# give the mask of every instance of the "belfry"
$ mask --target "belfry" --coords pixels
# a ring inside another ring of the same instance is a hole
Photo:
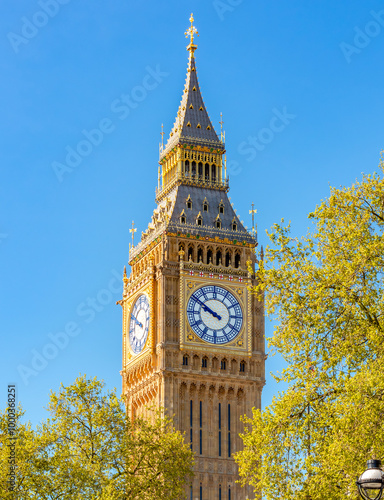
[[[158,185],[156,192],[157,207],[137,246],[132,245],[129,255],[130,276],[124,270],[123,313],[123,362],[122,367],[123,391],[127,399],[127,408],[130,415],[146,415],[148,406],[162,407],[169,415],[173,415],[175,427],[183,432],[195,455],[195,474],[192,486],[188,485],[187,498],[195,500],[240,500],[253,497],[252,491],[237,484],[237,467],[232,455],[243,446],[239,434],[244,429],[239,417],[244,414],[251,415],[252,407],[260,408],[262,389],[265,383],[264,318],[263,304],[248,289],[256,283],[251,270],[255,264],[256,233],[247,231],[238,217],[227,195],[229,187],[225,164],[225,146],[223,133],[219,139],[212,124],[200,91],[195,60],[197,30],[192,23],[185,34],[190,38],[187,77],[175,122],[167,142],[160,150]]]

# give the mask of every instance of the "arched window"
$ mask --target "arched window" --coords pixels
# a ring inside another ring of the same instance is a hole
[[[211,249],[208,249],[207,254],[207,264],[209,264],[213,262],[213,253]]]
[[[192,246],[189,246],[188,251],[188,260],[192,260],[193,262],[194,258],[194,251]]]
[[[187,210],[188,209],[192,209],[192,200],[189,194],[188,197],[186,201]]]
[[[198,262],[203,262],[203,250],[204,249],[200,248],[198,250],[197,256]]]
[[[189,167],[190,165],[189,160],[186,160],[185,163],[185,175],[188,176],[189,176]]]
[[[214,183],[216,180],[216,165],[213,164],[211,168],[211,179]]]
[[[188,358],[188,355],[184,355],[183,358],[183,366],[188,366],[188,360],[189,362]]]
[[[230,252],[226,252],[225,261],[225,266],[228,267],[231,265],[231,256]]]
[[[218,252],[217,250],[216,257],[216,266],[221,265],[222,261],[222,254],[220,250]]]
[[[196,219],[196,223],[198,226],[202,226],[203,225],[203,221],[200,211]]]
[[[199,162],[198,165],[198,176],[200,180],[203,178],[203,166],[202,162]]]
[[[205,165],[205,180],[208,181],[209,181],[209,165],[207,162]]]
[[[191,168],[192,177],[195,177],[196,175],[196,163],[194,160],[192,163],[192,170]]]
[[[241,259],[240,254],[236,253],[235,256],[235,268],[239,268],[240,267],[240,263]]]
[[[245,362],[243,361],[240,362],[240,367],[239,371],[242,373],[245,373]]]
[[[207,368],[208,357],[207,359],[207,357],[203,357],[202,360],[202,366],[203,370],[205,368]]]

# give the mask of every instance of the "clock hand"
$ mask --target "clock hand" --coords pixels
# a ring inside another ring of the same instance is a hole
[[[211,309],[201,301],[197,298],[196,297],[196,301],[200,303],[205,311],[209,312],[211,315],[215,317],[219,320],[221,320],[221,316],[219,315]]]
[[[135,320],[136,324],[142,328],[143,327],[142,323],[139,322],[133,314],[131,314],[131,317]]]

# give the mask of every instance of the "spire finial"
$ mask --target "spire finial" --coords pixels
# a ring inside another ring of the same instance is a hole
[[[223,142],[223,126],[224,122],[223,121],[223,116],[221,111],[220,116],[220,121],[219,123],[221,127],[221,142]],[[225,136],[225,133],[224,134]]]
[[[164,148],[164,127],[162,123],[161,127],[161,131],[162,130],[160,134],[162,137],[162,143],[161,141],[162,151]]]
[[[134,228],[134,221],[132,221],[132,227],[129,231],[131,232],[132,236],[132,249],[134,246],[134,234],[137,230],[138,229]]]
[[[252,201],[252,210],[249,211],[250,214],[252,214],[252,232],[255,236],[256,231],[255,229],[254,216],[257,212],[256,208],[255,210],[254,208],[254,204]]]
[[[190,38],[190,42],[188,46],[187,45],[187,50],[189,50],[193,55],[194,49],[195,51],[197,47],[198,46],[193,43],[195,33],[198,37],[199,36],[198,32],[196,28],[193,24],[194,20],[193,14],[191,14],[191,16],[189,20],[191,22],[191,26],[189,27],[185,33],[185,34],[188,39],[188,35]]]

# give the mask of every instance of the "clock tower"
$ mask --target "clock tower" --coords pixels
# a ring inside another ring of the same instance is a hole
[[[174,420],[175,427],[184,433],[195,454],[195,474],[192,485],[188,487],[187,498],[194,500],[240,500],[253,497],[251,488],[242,488],[237,483],[237,467],[231,455],[243,446],[239,434],[244,429],[239,417],[244,414],[251,415],[252,407],[260,408],[262,389],[264,385],[264,305],[248,290],[256,282],[249,269],[255,266],[256,234],[248,232],[236,214],[227,195],[230,186],[226,175],[224,139],[216,134],[202,98],[196,71],[194,38],[197,33],[191,16],[191,27],[187,30],[189,58],[186,81],[176,119],[167,143],[160,150],[159,175],[155,209],[152,218],[139,243],[131,248],[129,253],[130,277],[124,269],[124,291],[121,303],[123,311],[123,364],[121,373],[128,411],[132,418],[138,415],[147,415],[149,406],[163,407]]]

